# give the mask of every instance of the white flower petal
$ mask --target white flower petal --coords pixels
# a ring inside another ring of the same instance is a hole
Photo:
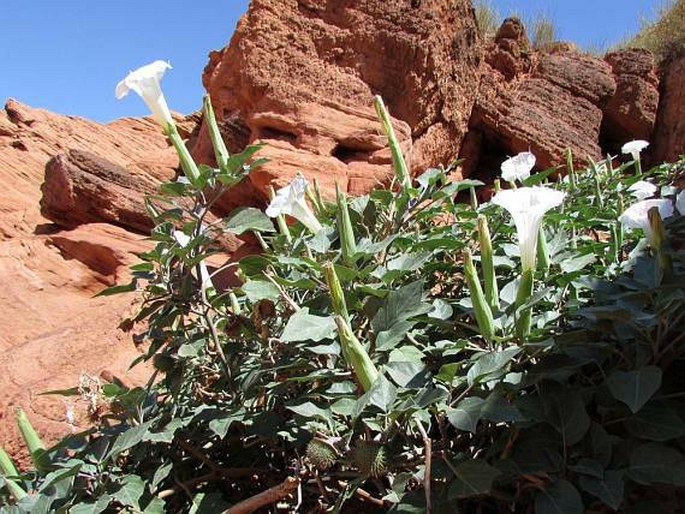
[[[640,152],[650,145],[648,141],[642,140],[634,140],[624,144],[621,149],[622,154],[630,154],[635,160],[639,156]]]
[[[525,187],[500,191],[492,198],[492,202],[507,210],[511,215],[516,226],[523,270],[534,269],[537,246],[537,238],[544,214],[549,210],[560,205],[565,197],[565,193],[549,188],[536,186],[534,187]]]
[[[502,179],[509,182],[512,182],[516,180],[523,180],[530,176],[530,172],[535,165],[536,161],[535,155],[530,152],[522,152],[504,161],[501,166],[502,175]]]
[[[640,201],[634,204],[624,211],[618,219],[624,227],[628,229],[634,229],[638,228],[644,230],[648,237],[652,231],[649,223],[648,213],[651,208],[657,207],[661,218],[666,219],[674,214],[673,202],[667,199],[651,199]]]
[[[163,127],[173,123],[173,120],[164,96],[161,90],[160,81],[166,70],[171,68],[170,64],[164,61],[158,60],[131,72],[121,81],[117,85],[115,89],[115,95],[117,99],[121,99],[131,91],[135,92],[144,100],[157,122]]]
[[[683,190],[678,193],[676,197],[676,208],[681,215],[685,215],[685,190]]]
[[[307,181],[303,176],[298,174],[291,183],[277,191],[275,196],[270,203],[265,212],[270,217],[276,217],[280,215],[288,215],[294,217],[309,229],[313,233],[318,232],[322,227],[320,223],[311,210],[306,202],[305,193],[307,185]]]
[[[628,189],[632,196],[638,199],[642,200],[653,197],[657,190],[657,188],[655,185],[648,182],[640,180],[631,185]]]

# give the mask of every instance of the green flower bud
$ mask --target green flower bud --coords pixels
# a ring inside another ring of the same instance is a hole
[[[491,308],[486,300],[477,275],[470,251],[467,249],[463,251],[464,261],[464,273],[469,290],[474,310],[476,321],[482,336],[488,340],[492,340],[495,333],[494,322]]]
[[[373,101],[375,109],[380,120],[388,141],[391,152],[393,167],[396,177],[402,189],[408,189],[411,185],[409,171],[391,122],[390,116],[384,103],[382,98],[377,95]]]
[[[350,326],[341,315],[336,315],[335,320],[338,330],[343,356],[347,362],[352,368],[358,380],[365,392],[369,390],[378,377],[378,372],[376,368],[363,345],[354,334]]]
[[[192,185],[197,185],[200,177],[200,173],[198,168],[180,135],[175,125],[170,125],[167,134],[178,155],[181,166],[186,176]]]
[[[223,171],[226,166],[230,156],[222,137],[216,120],[214,111],[212,107],[209,95],[205,95],[203,99],[204,116],[208,129],[213,148],[214,149],[217,166]]]
[[[23,409],[17,408],[15,412],[16,420],[21,434],[25,442],[34,466],[40,471],[46,471],[50,464],[48,455],[45,448],[45,445],[35,430]]]
[[[545,271],[549,270],[550,266],[549,251],[548,249],[546,236],[542,225],[539,230],[538,238],[537,243],[537,255],[538,269]]]
[[[345,195],[341,191],[338,184],[336,182],[337,218],[338,230],[341,243],[341,248],[343,260],[347,265],[353,265],[356,252],[356,242],[351,220]]]
[[[499,295],[493,259],[493,254],[491,238],[487,218],[482,214],[478,216],[478,228],[481,253],[481,262],[484,286],[484,291],[487,302],[493,311],[499,310]]]
[[[327,284],[329,288],[329,293],[331,297],[332,305],[335,314],[342,316],[346,323],[349,323],[350,319],[343,291],[333,264],[329,262],[322,266]]]

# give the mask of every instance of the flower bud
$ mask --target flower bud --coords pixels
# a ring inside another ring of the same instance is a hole
[[[210,95],[205,95],[203,99],[204,115],[210,137],[215,154],[217,166],[223,171],[227,164],[229,157],[229,153],[220,132],[211,103]]]
[[[474,310],[476,321],[482,336],[488,340],[492,340],[495,332],[492,311],[485,297],[479,281],[477,275],[470,251],[466,249],[463,254],[464,258],[464,274],[469,290]]]
[[[346,265],[354,265],[354,257],[356,253],[356,242],[348,207],[345,195],[341,191],[338,184],[336,182],[337,220],[338,230],[341,244],[342,258]]]
[[[327,284],[329,288],[329,293],[331,297],[332,306],[334,311],[338,316],[342,316],[346,323],[349,323],[350,319],[343,291],[333,264],[329,262],[322,266]]]
[[[350,326],[343,316],[337,315],[335,320],[338,330],[343,356],[347,362],[352,368],[358,380],[365,392],[369,390],[378,377],[378,372],[364,347],[354,334]]]
[[[481,262],[484,286],[484,291],[487,302],[493,311],[499,310],[499,295],[493,259],[493,254],[491,238],[487,218],[482,214],[478,216],[478,228],[481,253]]]
[[[391,152],[393,167],[396,177],[400,185],[403,190],[411,186],[409,171],[391,122],[391,118],[381,97],[377,95],[373,101],[375,109],[382,125],[383,130],[387,138]]]

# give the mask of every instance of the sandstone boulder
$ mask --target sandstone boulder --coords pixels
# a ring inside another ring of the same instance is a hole
[[[663,67],[663,77],[661,85],[661,99],[659,107],[654,139],[653,162],[676,161],[680,155],[685,154],[685,54],[666,63]]]
[[[580,52],[569,45],[553,45],[545,50],[538,51],[531,48],[523,26],[517,18],[505,20],[497,36],[484,51],[486,55],[481,71],[481,83],[469,126],[469,132],[460,154],[464,161],[462,169],[464,175],[476,174],[482,177],[491,177],[499,174],[499,165],[508,156],[528,150],[537,156],[537,170],[562,163],[567,147],[580,159],[601,157],[600,136],[604,107],[615,93],[616,85],[610,66],[601,60]]]
[[[606,54],[605,61],[610,65],[616,81],[616,91],[607,104],[604,110],[603,130],[604,146],[616,153],[622,144],[633,139],[651,140],[652,134],[655,124],[659,98],[659,81],[655,59],[653,54],[647,50],[641,49],[626,49]]]
[[[318,178],[329,191],[337,180],[349,192],[363,193],[375,184],[387,180],[389,156],[371,101],[376,93],[384,98],[395,121],[396,132],[408,151],[413,170],[454,160],[466,129],[477,87],[480,52],[473,9],[467,0],[391,0],[383,3],[371,0],[253,0],[226,49],[212,53],[202,81],[210,94],[227,143],[239,146],[262,139],[271,145],[261,154],[274,160],[249,177],[255,190],[264,197],[268,183],[284,184],[297,170]],[[208,138],[203,129],[193,152],[204,162],[213,160]]]

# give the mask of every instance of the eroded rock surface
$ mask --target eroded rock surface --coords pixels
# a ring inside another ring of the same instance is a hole
[[[653,153],[653,162],[667,162],[677,160],[680,155],[685,154],[685,54],[665,64],[663,68],[663,78],[661,90],[661,98],[655,134],[655,143]]]
[[[361,193],[388,179],[390,158],[371,100],[377,93],[384,98],[395,121],[395,128],[409,155],[411,166],[416,170],[441,163],[446,164],[454,160],[464,135],[477,89],[480,54],[473,9],[467,0],[392,0],[380,3],[374,0],[253,0],[246,15],[242,18],[229,46],[212,54],[202,80],[211,97],[228,142],[241,144],[261,140],[270,144],[261,154],[274,160],[250,176],[253,187],[264,196],[268,183],[284,184],[298,171],[318,178],[324,189],[331,190],[336,182],[351,193]],[[209,162],[212,153],[206,133],[201,133],[194,153]]]

